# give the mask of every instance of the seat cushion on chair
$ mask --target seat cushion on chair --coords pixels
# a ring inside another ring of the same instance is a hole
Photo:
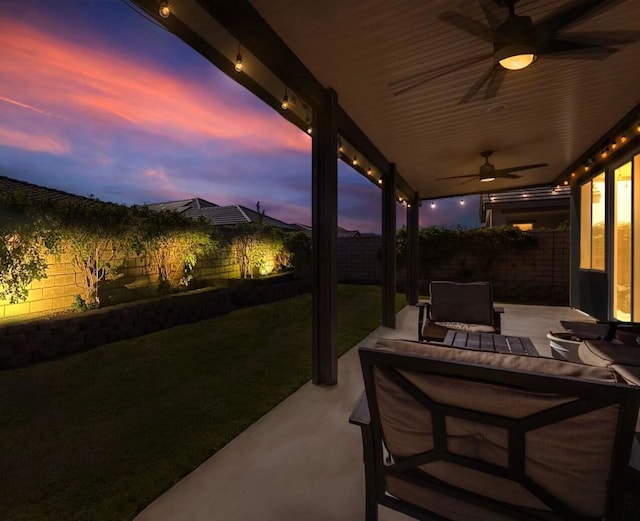
[[[490,325],[481,324],[477,324],[458,322],[434,322],[438,325],[447,329],[451,329],[476,333],[495,333],[495,329]]]
[[[635,346],[598,340],[586,340],[579,347],[578,353],[580,358],[584,363],[595,366],[609,366],[613,364],[640,367],[640,346]]]
[[[526,433],[525,474],[583,515],[598,516],[605,512],[607,485],[616,426],[619,413],[617,406],[609,406],[535,429]],[[404,369],[401,374],[435,402],[445,406],[519,419],[551,410],[572,399],[551,393],[535,393],[516,388],[444,375],[416,373]],[[617,380],[614,371],[607,367],[596,367],[548,358],[459,349],[409,341],[380,340],[376,347],[400,353],[423,356],[428,358],[485,365],[526,372],[559,375],[613,382]],[[375,372],[376,397],[386,446],[392,455],[401,459],[433,449],[434,445],[431,415],[427,409],[405,393],[382,372]],[[517,506],[546,510],[544,503],[517,482],[445,461],[434,461],[419,467],[428,474],[450,485]],[[448,452],[503,467],[507,466],[509,441],[504,429],[484,423],[448,416],[446,420],[446,443]],[[405,498],[416,503],[417,499]]]

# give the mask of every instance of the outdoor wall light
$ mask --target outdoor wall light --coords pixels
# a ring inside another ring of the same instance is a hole
[[[160,2],[159,11],[160,16],[164,18],[168,18],[171,12],[168,2],[164,0]]]

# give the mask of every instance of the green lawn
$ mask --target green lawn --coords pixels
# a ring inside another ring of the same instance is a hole
[[[0,517],[4,521],[107,520],[120,521],[131,519],[149,503],[311,378],[310,327],[311,296],[306,295],[271,304],[236,311],[228,315],[112,344],[67,358],[20,369],[0,372]],[[368,286],[340,286],[338,347],[341,355],[380,324],[380,288]],[[405,297],[398,294],[397,309],[401,309]]]

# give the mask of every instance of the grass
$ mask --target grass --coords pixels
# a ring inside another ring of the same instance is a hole
[[[311,378],[311,297],[305,295],[270,304],[239,310],[225,316],[111,344],[64,359],[0,373],[0,509],[3,521],[50,521],[63,520],[120,521],[133,518],[144,507]],[[341,355],[379,325],[381,313],[380,288],[368,286],[339,286],[338,350]],[[398,295],[397,308],[402,307],[403,295]]]

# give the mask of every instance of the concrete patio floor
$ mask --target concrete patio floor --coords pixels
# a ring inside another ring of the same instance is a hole
[[[378,328],[341,358],[338,365],[338,386],[328,388],[306,384],[156,500],[134,519],[141,521],[350,521],[364,519],[364,484],[360,433],[358,428],[348,423],[349,415],[363,388],[357,350],[360,345],[373,346],[378,338],[392,338],[417,339],[417,307],[407,306],[397,314],[397,329]],[[560,330],[559,319],[578,320],[588,318],[583,314],[570,308],[505,304],[502,327],[503,334],[530,337],[542,356],[551,356],[546,333]],[[380,521],[398,521],[410,518],[380,506]]]

